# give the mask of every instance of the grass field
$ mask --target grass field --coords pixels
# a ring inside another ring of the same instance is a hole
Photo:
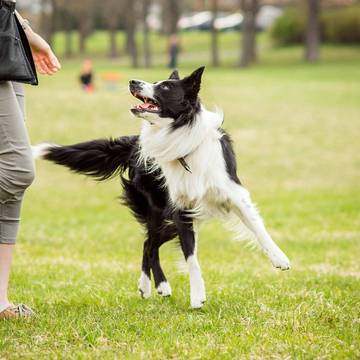
[[[292,261],[292,269],[287,272],[275,271],[265,255],[231,239],[231,235],[216,220],[203,225],[200,237],[199,256],[207,288],[208,301],[201,311],[190,310],[188,277],[178,271],[177,262],[181,254],[174,244],[166,244],[161,251],[164,268],[173,289],[173,297],[164,299],[154,293],[150,299],[142,301],[137,292],[143,237],[142,232],[127,209],[118,204],[120,189],[117,179],[101,185],[44,161],[37,164],[37,180],[28,192],[24,205],[22,227],[12,274],[11,299],[32,305],[39,315],[29,321],[0,322],[0,359],[95,358],[200,359],[360,359],[360,48],[323,48],[324,63],[310,66],[300,63],[301,48],[275,49],[265,54],[260,65],[244,71],[231,68],[218,70],[206,69],[201,99],[209,107],[217,105],[225,110],[225,129],[232,134],[238,159],[240,177],[252,193],[265,219],[270,232]],[[41,78],[40,88],[28,88],[28,125],[33,143],[47,141],[70,143],[94,138],[138,133],[141,124],[126,111],[134,101],[126,92],[126,81],[132,77],[159,80],[167,75],[167,69],[137,70],[121,67],[122,81],[116,92],[109,92],[101,81],[101,73],[118,67],[118,63],[97,59],[96,64],[98,92],[86,95],[78,89],[76,78],[80,65],[78,60],[64,62],[62,71],[55,78]],[[195,55],[179,70],[185,75],[193,66],[202,64]]]

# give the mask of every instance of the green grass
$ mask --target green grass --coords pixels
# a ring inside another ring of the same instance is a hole
[[[28,192],[24,203],[22,227],[12,274],[11,299],[32,305],[39,315],[29,321],[0,322],[0,358],[73,359],[91,358],[204,359],[354,359],[360,357],[360,110],[360,50],[355,48],[325,48],[323,50],[324,64],[306,65],[300,63],[301,48],[273,49],[263,54],[260,65],[245,71],[230,68],[206,71],[201,96],[207,106],[219,105],[225,112],[225,127],[234,138],[241,179],[251,191],[274,238],[292,260],[292,269],[287,272],[274,271],[266,256],[230,239],[231,235],[216,221],[205,224],[201,230],[199,255],[207,287],[208,301],[202,310],[194,311],[189,308],[189,288],[187,276],[178,272],[176,262],[182,256],[173,244],[166,244],[162,250],[162,263],[173,289],[173,297],[164,299],[155,294],[148,300],[140,299],[137,292],[143,237],[142,232],[127,209],[117,204],[120,187],[116,179],[101,185],[49,163],[37,163],[37,180]],[[58,77],[42,78],[40,88],[27,88],[28,115],[27,122],[33,143],[44,141],[68,143],[101,137],[138,133],[140,125],[138,120],[129,116],[128,109],[134,101],[126,92],[126,81],[132,77],[157,80],[167,76],[167,69],[135,70],[99,58],[95,63],[98,92],[89,95],[79,91],[76,80],[80,65],[78,60],[66,61]],[[117,92],[107,92],[100,75],[110,69],[121,71],[122,79]],[[183,75],[205,60],[201,57],[188,60],[180,70]]]

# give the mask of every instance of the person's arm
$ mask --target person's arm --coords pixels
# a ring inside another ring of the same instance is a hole
[[[30,45],[34,61],[37,69],[41,74],[45,74],[52,75],[58,71],[61,67],[60,63],[47,42],[40,36],[32,30],[27,20],[23,19],[21,15],[16,11],[15,13],[25,33]]]

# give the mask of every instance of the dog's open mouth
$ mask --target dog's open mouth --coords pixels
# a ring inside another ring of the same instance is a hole
[[[132,95],[143,102],[143,104],[140,104],[133,107],[132,110],[135,110],[139,112],[151,112],[156,113],[160,112],[160,107],[159,103],[155,100],[151,98],[145,97],[136,92],[132,92]]]

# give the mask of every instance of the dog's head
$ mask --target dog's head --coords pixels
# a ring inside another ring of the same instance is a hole
[[[167,125],[171,122],[174,127],[180,126],[192,120],[197,111],[199,111],[200,107],[198,96],[200,89],[202,75],[205,67],[200,67],[187,77],[180,79],[177,69],[173,71],[167,80],[160,81],[153,84],[140,80],[130,80],[129,85],[129,89],[132,95],[143,102],[143,103],[136,106],[131,109],[132,114],[138,117],[143,118],[154,124],[160,125]]]

